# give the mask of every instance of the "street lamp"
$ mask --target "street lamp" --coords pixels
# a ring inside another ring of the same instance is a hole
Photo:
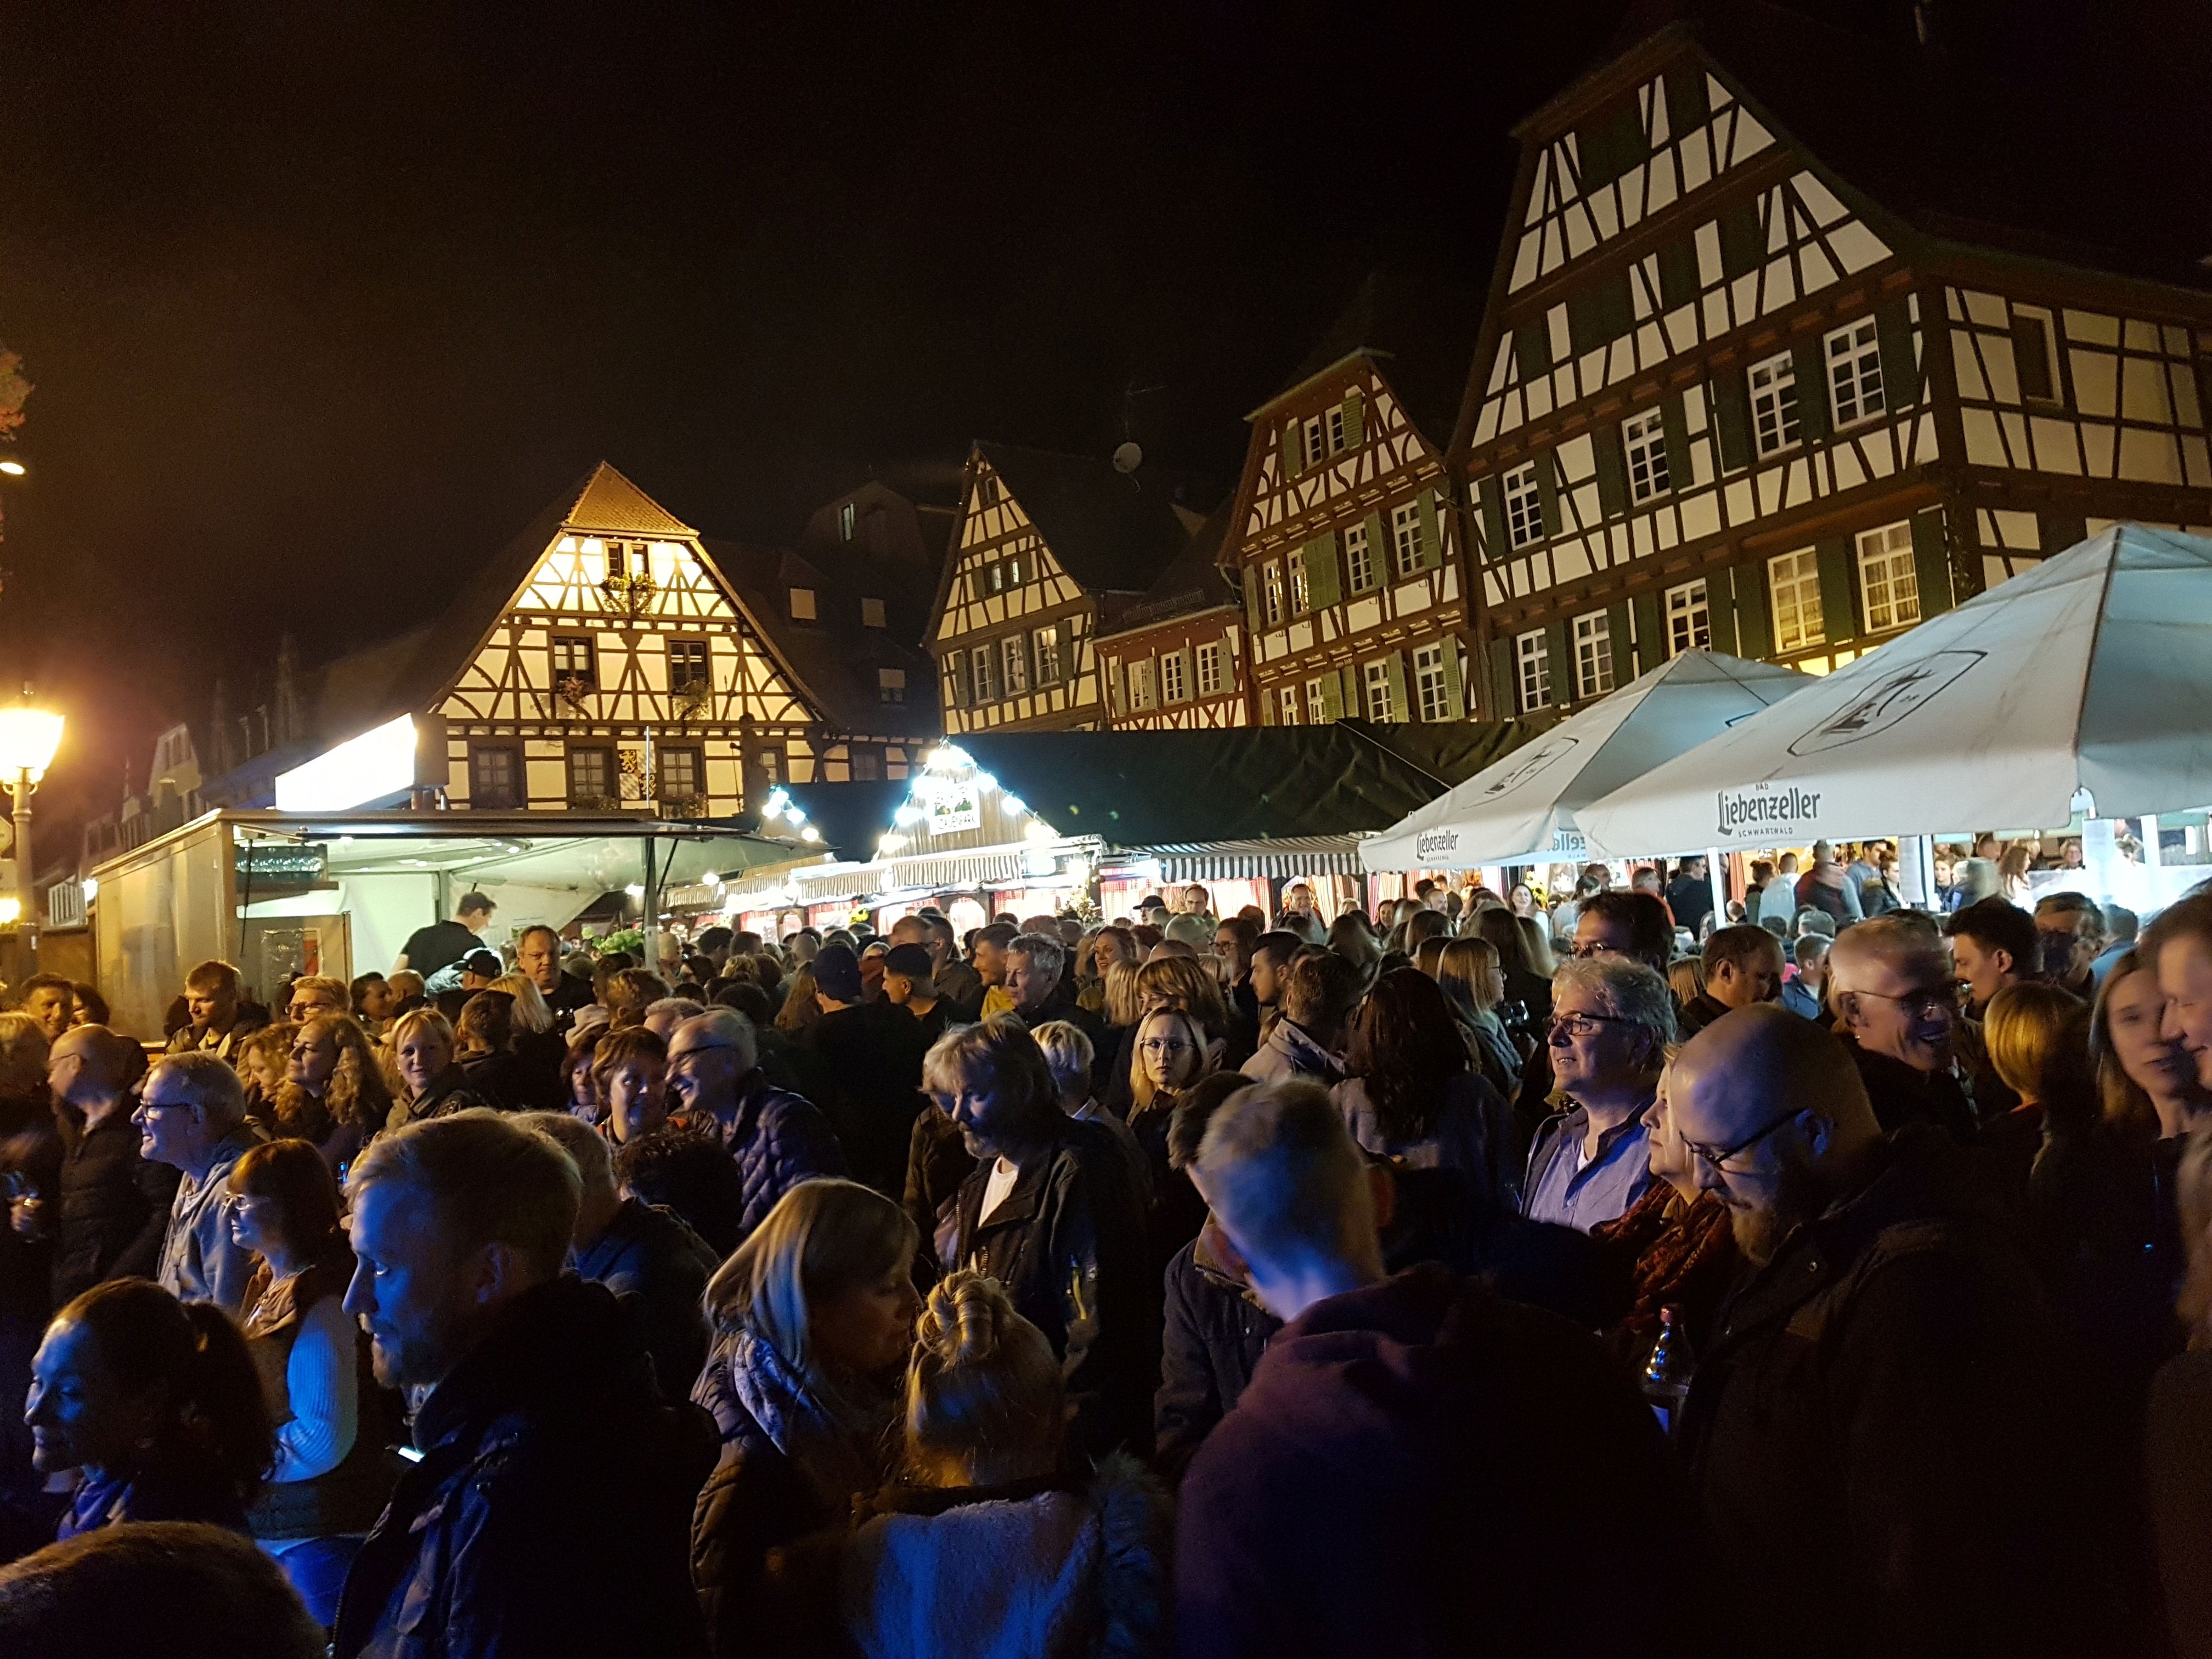
[[[27,938],[30,970],[37,971],[38,908],[33,890],[30,799],[52,762],[63,732],[63,716],[22,707],[0,709],[0,786],[8,788],[13,796],[14,848],[17,892]]]

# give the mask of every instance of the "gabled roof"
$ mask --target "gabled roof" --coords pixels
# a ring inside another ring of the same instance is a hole
[[[1339,365],[1362,356],[1373,362],[1423,436],[1439,449],[1448,441],[1468,376],[1482,314],[1481,295],[1454,283],[1409,273],[1371,270],[1337,319],[1276,395],[1247,418],[1255,421]]]
[[[684,538],[696,535],[695,529],[680,522],[605,461],[600,461],[562,519],[580,530]]]
[[[1101,634],[1126,632],[1220,606],[1241,605],[1241,597],[1224,578],[1218,564],[1232,517],[1234,497],[1225,500],[1200,526],[1183,550],[1166,567],[1136,603],[1117,611]]]
[[[1094,592],[1142,593],[1186,546],[1189,537],[1174,508],[1194,493],[1193,481],[1148,465],[1124,475],[1107,459],[1073,455],[981,441],[975,446],[1038,532],[1054,559],[1073,580]]]

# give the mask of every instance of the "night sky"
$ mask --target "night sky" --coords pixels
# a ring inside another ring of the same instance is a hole
[[[1270,3],[696,6],[0,3],[0,334],[36,384],[19,447],[33,476],[1,483],[0,678],[29,672],[76,723],[51,805],[112,808],[126,756],[142,775],[155,729],[204,710],[212,674],[249,684],[289,629],[312,661],[426,617],[446,589],[602,454],[709,532],[787,539],[811,506],[872,476],[941,500],[972,436],[1103,453],[1131,434],[1156,459],[1233,483],[1250,408],[1274,391],[1371,266],[1402,267],[1486,287],[1516,155],[1507,129],[1593,59],[1623,22],[1625,0],[1431,6]],[[1987,58],[2033,98],[2094,90],[2102,121],[2211,129],[2197,6],[1983,3],[1941,9],[1955,51]],[[2133,105],[2111,98],[2123,52],[2150,41],[2154,82]],[[1905,0],[1860,0],[1840,14],[1910,37]]]

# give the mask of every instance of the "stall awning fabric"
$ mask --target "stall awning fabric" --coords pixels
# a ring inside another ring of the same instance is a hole
[[[1875,649],[1796,696],[1595,802],[1580,815],[1591,843],[1620,855],[1887,835],[1923,835],[2001,825],[2057,826],[2069,822],[2077,790],[2088,791],[2096,817],[2130,817],[2203,805],[2212,792],[2212,540],[2129,525],[2108,530]]]
[[[1330,874],[1358,875],[1361,872],[1358,836],[1310,836],[1257,841],[1158,845],[1146,849],[1160,865],[1160,878],[1166,882],[1290,878]]]
[[[1814,684],[1812,678],[1783,667],[1708,651],[1686,651],[1553,727],[1546,735],[1505,757],[1361,845],[1361,856],[1368,871],[1464,868],[1530,858],[1582,858],[1581,809],[1614,788]]]

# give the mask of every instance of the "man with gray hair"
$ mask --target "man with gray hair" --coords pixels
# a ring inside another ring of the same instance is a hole
[[[693,999],[672,996],[656,1000],[647,1005],[644,1011],[642,1024],[665,1042],[678,1024],[706,1011],[705,1005]]]
[[[1532,1145],[1525,1184],[1524,1213],[1533,1220],[1567,1225],[1585,1232],[1627,1212],[1641,1197],[1650,1179],[1645,1113],[1653,1101],[1667,1047],[1676,1037],[1676,1014],[1668,982],[1650,967],[1625,956],[1601,955],[1563,963],[1554,978],[1553,1012],[1547,1034],[1547,1051],[1555,1087],[1570,1105],[1541,1125]]]
[[[1976,1138],[1976,1120],[1956,1075],[1954,1051],[1960,1021],[1952,968],[1940,936],[1930,933],[1923,919],[1893,915],[1849,927],[1838,935],[1827,959],[1829,996],[1838,1036],[1843,1036],[1884,1132],[1893,1132],[1909,1121],[1935,1123],[1964,1145]]]
[[[691,1508],[717,1454],[712,1421],[676,1392],[658,1389],[635,1321],[606,1287],[562,1273],[578,1220],[583,1184],[574,1160],[551,1139],[499,1114],[473,1109],[392,1130],[370,1144],[350,1170],[349,1235],[358,1263],[344,1304],[368,1332],[379,1382],[422,1395],[412,1429],[420,1459],[410,1465],[347,1577],[332,1651],[340,1659],[417,1653],[590,1656],[632,1651],[703,1656],[705,1636],[687,1567]]]
[[[1325,1091],[1311,1082],[1288,1080],[1241,1090],[1214,1110],[1189,1173],[1267,1312],[1289,1322],[1270,1340],[1238,1401],[1200,1445],[1180,1490],[1175,1583],[1176,1643],[1185,1655],[1297,1654],[1316,1659],[1398,1653],[1677,1654],[1689,1651],[1683,1626],[1704,1604],[1680,1590],[1689,1527],[1655,1525],[1597,1571],[1557,1541],[1586,1529],[1590,1515],[1671,1516],[1679,1507],[1656,1420],[1587,1332],[1431,1262],[1386,1278],[1377,1227],[1378,1198],[1390,1190],[1389,1173],[1370,1168]],[[1558,1435],[1528,1431],[1543,1422],[1565,1425]]]
[[[748,1236],[789,1188],[816,1176],[845,1176],[848,1162],[827,1120],[811,1101],[771,1085],[760,1066],[758,1036],[749,1018],[736,1010],[718,1006],[678,1024],[669,1041],[668,1085],[680,1109],[680,1126],[713,1136],[730,1152],[740,1172],[744,1198],[739,1227]]]
[[[243,1085],[229,1063],[213,1052],[196,1050],[169,1054],[156,1061],[146,1080],[131,1118],[141,1131],[140,1157],[180,1171],[159,1257],[156,1281],[182,1300],[211,1300],[234,1315],[240,1315],[255,1258],[233,1240],[225,1195],[230,1170],[240,1157],[265,1137],[246,1120]]]
[[[1076,1025],[1090,1041],[1096,1053],[1103,1056],[1110,1046],[1103,1020],[1097,1013],[1080,1006],[1065,975],[1067,952],[1056,936],[1029,933],[1018,937],[1006,948],[1006,988],[1014,1000],[1014,1012],[1030,1030],[1057,1020]]]

